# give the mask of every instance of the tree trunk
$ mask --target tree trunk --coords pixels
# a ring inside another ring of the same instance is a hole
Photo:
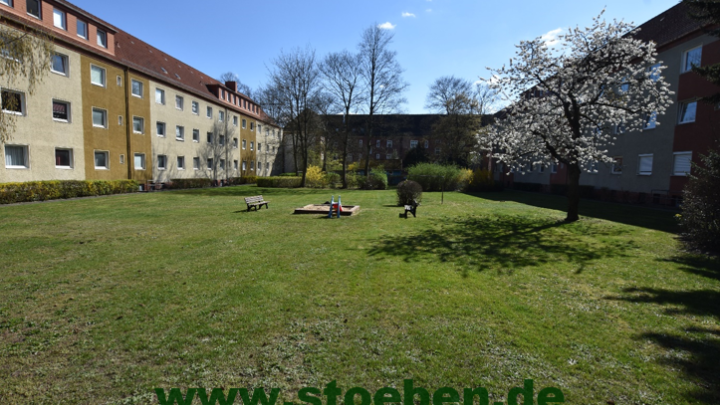
[[[579,164],[568,164],[568,191],[567,195],[568,201],[568,210],[565,222],[574,222],[579,220],[580,189],[580,185],[579,183],[581,171]]]

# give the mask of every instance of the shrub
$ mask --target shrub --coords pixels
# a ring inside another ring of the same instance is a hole
[[[309,166],[306,173],[306,187],[315,188],[323,188],[327,187],[327,178],[322,172],[321,168],[317,166]]]
[[[495,181],[492,174],[489,170],[481,169],[476,169],[472,174],[471,179],[466,190],[474,192],[484,192],[503,191],[504,187],[503,182]]]
[[[383,170],[378,170],[374,169],[370,171],[370,176],[357,176],[359,188],[366,190],[386,190],[388,187],[388,178],[386,172]]]
[[[294,172],[292,173],[284,173],[279,175],[278,177],[298,177],[296,172],[295,174]]]
[[[244,177],[237,177],[228,179],[229,185],[234,185],[254,184],[258,181],[256,176],[246,176]]]
[[[331,172],[330,172],[326,174],[326,183],[332,186],[339,183],[341,184],[342,182],[341,175],[337,173]]]
[[[410,180],[402,181],[397,187],[398,206],[409,205],[413,203],[413,200],[420,202],[422,197],[422,188],[420,184],[414,181]]]
[[[133,180],[118,180],[114,181],[47,181],[16,183],[10,183],[0,184],[0,204],[6,204],[72,198],[137,192],[139,186],[137,182]]]
[[[167,183],[167,188],[172,189],[187,189],[204,188],[211,187],[213,182],[211,179],[203,178],[195,178],[191,179],[172,179],[168,185]]]
[[[360,177],[362,176],[359,176],[355,173],[347,173],[346,175],[347,183],[347,187],[350,188],[358,188],[360,184]]]
[[[425,192],[432,191],[454,191],[461,188],[464,174],[461,169],[453,165],[443,165],[428,163],[421,163],[409,168],[409,174],[408,179],[419,182]]]
[[[684,230],[683,241],[686,246],[693,250],[705,250],[720,254],[720,153],[711,150],[708,155],[702,157],[703,166],[693,164],[694,175],[690,176],[689,182],[685,190],[681,207],[682,213],[679,217],[680,223]]]
[[[541,192],[542,190],[542,184],[536,183],[532,183],[514,182],[513,188],[516,190],[522,191],[535,192]]]
[[[292,177],[283,176],[279,177],[263,177],[257,178],[257,186],[267,188],[298,188],[301,186],[302,178],[300,177]]]

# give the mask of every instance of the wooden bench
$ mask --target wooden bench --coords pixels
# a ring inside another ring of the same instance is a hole
[[[415,200],[412,201],[414,202],[410,205],[405,205],[404,207],[405,211],[404,215],[407,220],[408,216],[408,212],[412,213],[414,218],[415,216],[416,218],[416,213],[417,207],[421,205],[420,203]]]
[[[247,205],[247,211],[249,211],[254,208],[257,212],[264,204],[266,207],[266,209],[269,209],[269,203],[268,201],[264,201],[264,199],[262,195],[259,196],[247,197],[246,196],[245,201]]]

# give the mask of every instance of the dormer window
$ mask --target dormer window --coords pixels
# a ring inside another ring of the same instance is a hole
[[[78,20],[77,21],[77,33],[78,37],[88,40],[88,29],[87,25],[84,21]]]
[[[103,48],[107,48],[108,47],[107,40],[107,33],[98,29],[97,32],[97,44]]]
[[[40,0],[27,0],[27,13],[30,15],[39,19],[42,19],[41,14],[41,4]]]
[[[65,30],[67,29],[66,22],[66,13],[61,10],[55,9],[53,10],[54,26],[56,27]]]

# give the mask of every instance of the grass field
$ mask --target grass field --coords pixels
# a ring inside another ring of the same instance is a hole
[[[485,386],[493,401],[505,401],[509,389],[532,377],[537,387],[558,386],[571,404],[720,404],[720,260],[680,253],[673,213],[583,201],[583,221],[563,225],[564,198],[511,192],[477,195],[446,193],[443,206],[438,193],[427,193],[415,219],[399,219],[393,191],[343,191],[343,203],[363,206],[359,216],[337,220],[291,215],[293,208],[329,200],[331,190],[272,190],[247,187],[167,192],[0,207],[0,404],[156,404],[154,387],[279,387],[284,401],[293,401],[300,386],[322,386],[335,379],[343,389],[359,385],[373,391],[386,385],[400,387],[405,377],[426,388]],[[272,209],[246,214],[241,196],[264,194]]]

